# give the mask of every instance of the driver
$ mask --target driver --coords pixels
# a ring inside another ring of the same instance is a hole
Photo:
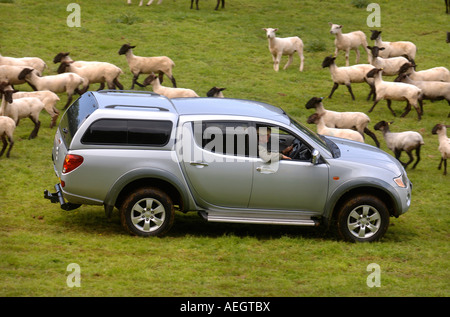
[[[288,156],[293,148],[293,144],[283,150],[282,152],[270,151],[268,148],[271,133],[271,129],[263,127],[258,129],[258,138],[259,136],[258,143],[259,157],[263,159],[266,163],[269,162],[275,162],[284,159],[290,160],[292,159]]]

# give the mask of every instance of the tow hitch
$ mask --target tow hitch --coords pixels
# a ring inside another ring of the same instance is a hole
[[[72,210],[79,208],[82,204],[76,204],[65,202],[65,201],[62,195],[60,184],[56,184],[55,186],[56,192],[54,193],[49,193],[49,191],[48,190],[44,190],[44,197],[45,199],[49,199],[52,203],[59,203],[62,209],[67,211]]]

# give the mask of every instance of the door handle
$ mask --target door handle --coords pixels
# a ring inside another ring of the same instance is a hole
[[[276,172],[277,171],[273,170],[269,167],[262,166],[258,166],[257,168],[256,166],[256,171],[261,173],[264,174],[271,174]]]
[[[190,165],[195,166],[202,168],[203,167],[208,166],[208,163],[202,162],[190,162]]]

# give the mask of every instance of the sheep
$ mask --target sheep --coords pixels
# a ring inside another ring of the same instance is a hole
[[[383,76],[390,76],[397,75],[402,65],[410,61],[404,57],[400,56],[397,57],[383,58],[379,56],[379,52],[385,50],[385,47],[371,46],[366,46],[371,52],[372,57],[371,64],[377,68],[383,68]]]
[[[73,73],[67,73],[49,76],[39,77],[33,69],[25,68],[19,76],[19,79],[25,79],[29,84],[34,86],[38,90],[49,90],[55,93],[67,92],[68,98],[67,102],[64,108],[65,109],[69,106],[72,101],[72,97],[74,93],[80,94],[79,87],[84,81],[82,77],[77,74]]]
[[[207,93],[207,97],[211,97],[224,98],[222,91],[226,89],[227,88],[219,88],[215,86],[216,87],[211,88]]]
[[[0,157],[1,157],[6,149],[9,140],[9,147],[5,157],[9,158],[10,157],[10,153],[12,148],[14,144],[13,134],[16,127],[14,120],[9,117],[5,116],[0,116],[0,136],[2,140],[3,144],[2,150],[0,152]]]
[[[383,47],[385,48],[383,52],[380,52],[380,57],[385,58],[396,57],[406,55],[410,59],[414,61],[417,50],[417,46],[413,43],[408,41],[386,42],[382,41],[381,36],[381,31],[371,30],[371,37],[370,39],[375,41],[375,45],[379,47]]]
[[[170,58],[166,56],[152,57],[147,57],[135,56],[131,50],[137,46],[132,46],[128,44],[123,44],[118,53],[120,55],[125,55],[129,66],[133,76],[132,84],[131,89],[134,89],[134,85],[136,84],[142,87],[144,87],[143,85],[137,82],[137,80],[140,74],[145,74],[158,73],[160,82],[161,84],[163,81],[163,76],[164,74],[171,79],[173,85],[176,89],[176,81],[172,74],[172,70],[175,64]]]
[[[153,73],[152,73],[144,80],[143,85],[146,86],[150,84],[151,86],[152,84],[153,91],[158,94],[165,96],[168,98],[192,97],[200,97],[193,90],[184,88],[174,88],[161,86],[158,76],[157,76]]]
[[[406,73],[402,73],[393,81],[398,82],[402,82],[414,85],[414,86],[419,87],[422,91],[422,96],[419,100],[419,102],[422,114],[423,114],[423,100],[441,100],[446,99],[450,106],[450,83],[437,81],[418,81],[412,80]]]
[[[419,71],[414,71],[417,65],[413,63],[409,62],[404,64],[400,69],[399,73],[404,73],[408,74],[410,78],[414,80],[431,81],[439,81],[450,82],[450,72],[447,68],[443,67],[435,67],[430,69]]]
[[[450,158],[450,140],[447,136],[447,129],[446,129],[448,126],[441,124],[436,124],[432,129],[432,134],[436,134],[438,135],[439,145],[438,150],[440,151],[441,155],[441,159],[438,168],[440,171],[442,164],[443,162],[444,164],[444,171],[443,175],[447,175],[447,159]]]
[[[57,121],[58,117],[60,113],[58,109],[57,109],[55,105],[60,99],[56,94],[48,90],[43,91],[25,92],[17,92],[13,94],[13,99],[17,99],[27,97],[35,97],[40,99],[44,103],[45,107],[44,108],[51,117],[50,129],[54,127]]]
[[[389,123],[383,120],[377,123],[374,127],[375,130],[381,131],[385,140],[387,147],[395,154],[395,158],[404,166],[405,170],[409,164],[414,160],[411,152],[416,149],[416,155],[417,159],[415,163],[412,168],[413,169],[416,167],[420,160],[420,150],[422,145],[424,145],[424,141],[422,135],[419,133],[414,131],[396,132],[390,132],[389,125],[394,122]],[[408,162],[404,163],[399,159],[403,150],[408,154],[409,158]]]
[[[151,5],[154,0],[149,0],[147,4],[147,6]],[[127,4],[130,4],[128,5],[132,4],[132,1],[131,0],[127,0]],[[143,0],[140,0],[139,6],[142,6],[143,4]],[[162,0],[158,0],[158,3],[156,4],[161,4],[162,2]]]
[[[370,136],[375,142],[377,147],[380,147],[379,141],[374,133],[368,129],[370,118],[365,114],[361,112],[340,112],[332,111],[325,109],[322,102],[324,98],[313,97],[306,103],[305,108],[310,109],[314,108],[317,114],[321,115],[321,117],[327,127],[331,128],[348,129],[356,129],[364,138],[364,133]]]
[[[18,78],[19,74],[27,67],[22,66],[6,65],[1,65],[0,68],[0,77],[2,77],[2,81],[4,81],[8,83],[13,86],[23,84],[27,82],[24,80],[19,80]]]
[[[30,134],[28,139],[32,139],[36,137],[38,133],[40,126],[39,115],[42,110],[45,106],[43,102],[39,99],[34,97],[29,97],[13,100],[12,93],[13,95],[14,90],[11,85],[2,85],[0,88],[3,94],[0,109],[0,115],[9,117],[14,120],[16,127],[19,123],[20,119],[28,117],[32,120],[35,126]]]
[[[100,90],[104,88],[104,83],[106,82],[109,89],[115,89],[116,85],[120,90],[123,90],[123,86],[118,80],[119,76],[123,74],[122,70],[118,67],[112,64],[104,62],[94,62],[81,67],[73,66],[73,61],[62,61],[58,69],[58,73],[71,72],[80,75],[84,79],[83,88],[84,92],[88,90],[90,83],[100,83],[101,85],[99,89]]]
[[[416,86],[404,83],[394,82],[387,82],[382,80],[382,69],[376,68],[367,73],[367,77],[374,78],[375,92],[376,97],[374,103],[372,107],[368,112],[372,112],[376,104],[382,99],[387,100],[388,107],[394,116],[396,116],[395,112],[391,109],[391,101],[393,100],[402,101],[407,100],[407,107],[405,108],[405,112],[400,116],[403,117],[407,115],[411,109],[411,105],[414,106],[417,112],[419,121],[421,118],[421,112],[418,106],[418,101],[422,96],[422,90]]]
[[[369,51],[367,49],[367,42],[366,35],[361,31],[356,31],[344,34],[343,35],[342,30],[343,26],[335,24],[328,22],[331,28],[330,33],[335,35],[335,42],[334,40],[335,48],[335,54],[336,58],[340,50],[345,51],[346,66],[349,66],[349,58],[350,50],[355,50],[356,54],[356,64],[358,64],[360,57],[359,46],[363,46],[366,51],[368,55],[368,62],[370,63]]]
[[[368,64],[360,64],[351,66],[343,67],[338,67],[335,63],[336,57],[330,56],[326,57],[322,63],[322,68],[329,67],[332,79],[334,83],[333,87],[328,98],[331,98],[334,92],[338,87],[340,85],[346,85],[349,92],[353,100],[355,100],[355,97],[352,91],[351,83],[361,83],[366,82],[371,88],[371,92],[369,93],[369,97],[374,91],[373,80],[367,78],[366,74],[371,70],[376,68],[372,65]]]
[[[266,31],[266,35],[268,39],[269,46],[269,50],[272,55],[273,60],[274,64],[273,67],[275,71],[279,72],[279,64],[283,55],[288,55],[288,61],[283,69],[285,70],[292,63],[293,59],[293,55],[296,51],[299,56],[300,60],[300,66],[299,71],[302,72],[304,66],[303,41],[297,36],[293,37],[283,38],[276,37],[275,31],[278,31],[278,28],[263,28],[264,31]]]
[[[350,129],[331,128],[326,126],[323,118],[323,114],[314,113],[307,118],[307,123],[312,124],[317,124],[317,133],[323,135],[336,137],[343,138],[364,143],[363,136],[358,132],[354,130]]]
[[[222,3],[222,10],[225,6],[225,0],[217,0],[217,4],[215,8],[215,10],[218,10],[220,2]],[[195,0],[196,5],[196,9],[199,10],[198,4],[199,0]],[[190,9],[193,9],[193,6],[194,0],[191,0],[191,4]]]
[[[9,57],[5,57],[0,54],[0,65],[22,66],[26,67],[30,67],[36,70],[37,73],[40,77],[47,66],[45,62],[41,59],[37,57],[27,57],[19,58]]]

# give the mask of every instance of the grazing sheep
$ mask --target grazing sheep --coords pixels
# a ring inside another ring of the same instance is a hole
[[[227,88],[223,88],[213,87],[207,93],[207,97],[211,97],[224,98],[222,91],[226,89]]]
[[[314,113],[307,118],[307,123],[312,124],[317,124],[317,133],[323,135],[336,137],[343,138],[360,142],[364,143],[363,136],[358,132],[354,130],[350,129],[331,128],[326,126],[323,118],[323,114]]]
[[[383,76],[393,76],[398,74],[400,69],[402,65],[410,61],[404,57],[399,56],[397,57],[383,58],[379,56],[379,52],[384,50],[384,47],[373,46],[366,46],[371,52],[372,57],[371,64],[377,68],[383,68]]]
[[[9,117],[5,116],[0,116],[0,136],[3,143],[3,146],[1,151],[0,152],[0,157],[1,157],[6,149],[9,140],[9,147],[5,157],[9,158],[10,156],[10,152],[14,144],[13,134],[16,127],[14,120]]]
[[[119,76],[123,74],[122,70],[118,67],[112,64],[104,62],[95,62],[91,64],[85,66],[79,67],[73,66],[73,62],[69,61],[62,61],[58,69],[58,73],[62,73],[67,72],[75,73],[79,75],[84,79],[83,88],[84,92],[88,90],[89,84],[94,83],[100,83],[101,85],[100,89],[103,89],[105,81],[107,84],[109,89],[115,89],[116,85],[120,90],[123,90],[123,86],[118,80]]]
[[[344,34],[343,35],[342,30],[343,26],[335,24],[328,22],[331,28],[330,33],[335,35],[335,54],[336,58],[340,50],[345,51],[346,66],[349,66],[349,58],[350,50],[355,50],[356,54],[356,64],[358,64],[360,57],[359,46],[362,45],[364,50],[366,50],[369,59],[368,60],[370,64],[369,52],[367,48],[368,43],[367,42],[366,35],[361,31],[356,31]]]
[[[57,109],[55,105],[60,99],[55,93],[48,90],[43,91],[25,92],[17,92],[13,94],[13,99],[17,99],[27,97],[35,97],[39,99],[44,103],[45,107],[44,108],[51,117],[50,128],[53,128],[57,121],[58,117],[60,113],[58,109]]]
[[[39,115],[42,110],[45,106],[43,102],[39,98],[29,97],[13,100],[12,94],[15,92],[11,85],[1,85],[0,90],[3,94],[0,109],[0,116],[7,116],[14,120],[16,127],[19,123],[20,119],[27,118],[27,117],[31,119],[35,126],[29,136],[29,139],[33,139],[37,136],[40,126]]]
[[[225,6],[225,0],[217,0],[217,6],[216,4],[215,10],[218,10],[220,2],[222,2],[222,10]],[[199,0],[195,0],[196,5],[196,9],[199,10],[198,4]],[[193,6],[194,0],[191,0],[191,4],[190,9],[193,9]]]
[[[397,82],[387,82],[382,80],[382,69],[375,68],[367,73],[367,77],[374,78],[375,92],[376,95],[374,104],[373,105],[369,112],[372,112],[376,104],[382,99],[387,100],[388,107],[394,116],[397,116],[391,107],[391,101],[393,100],[402,101],[407,100],[407,107],[405,108],[405,112],[400,116],[403,117],[407,115],[411,109],[411,105],[414,106],[417,112],[419,121],[421,118],[421,112],[418,106],[418,100],[422,97],[422,93],[421,89],[413,85]]]
[[[154,0],[149,0],[147,4],[147,6],[151,5],[152,4]],[[131,0],[127,0],[127,4],[130,4],[128,5],[132,4],[132,1]],[[143,0],[140,0],[139,6],[142,6],[143,4]],[[161,4],[162,2],[162,0],[159,0],[157,4]]]
[[[22,66],[27,67],[29,67],[34,68],[40,77],[47,66],[45,62],[41,59],[37,57],[27,57],[19,58],[9,57],[5,57],[0,54],[0,65]]]
[[[288,55],[288,61],[283,69],[285,70],[292,63],[293,59],[293,55],[296,51],[299,56],[300,60],[300,66],[299,70],[303,71],[304,64],[303,45],[303,41],[297,36],[293,37],[283,38],[276,37],[275,31],[278,31],[278,28],[263,28],[264,31],[266,31],[266,35],[268,39],[269,46],[269,50],[272,55],[274,64],[273,66],[275,71],[278,71],[280,62],[283,55]]]
[[[368,129],[370,118],[365,114],[361,112],[339,112],[327,110],[324,107],[322,102],[324,98],[313,97],[305,105],[306,109],[310,109],[314,108],[317,114],[321,115],[321,117],[327,127],[331,128],[348,129],[356,129],[364,138],[364,133],[370,136],[375,142],[377,147],[380,147],[379,141],[374,133]]]
[[[64,108],[65,109],[69,106],[72,101],[72,97],[74,93],[80,93],[79,86],[83,84],[84,81],[82,77],[74,73],[67,73],[49,76],[39,77],[33,69],[25,68],[19,76],[19,79],[25,79],[29,84],[34,86],[38,91],[45,90],[49,90],[55,93],[59,93],[66,92],[68,96],[67,102]]]
[[[402,73],[393,81],[398,82],[402,82],[413,85],[421,89],[423,94],[419,100],[420,108],[423,115],[423,100],[431,100],[433,101],[446,99],[450,106],[450,83],[438,81],[418,81],[412,80],[406,73]]]
[[[415,44],[411,42],[407,41],[387,42],[382,41],[381,36],[381,31],[371,30],[372,34],[370,39],[375,41],[375,45],[379,47],[385,47],[384,51],[380,52],[380,57],[385,58],[395,57],[407,55],[409,60],[414,60],[416,53],[417,49]]]
[[[432,134],[436,134],[438,135],[439,145],[438,149],[441,153],[441,160],[438,167],[439,171],[441,168],[443,162],[444,164],[444,172],[443,176],[447,174],[447,159],[450,158],[450,140],[447,136],[447,129],[446,129],[448,126],[442,124],[438,124],[434,126],[432,130]]]
[[[405,170],[409,164],[414,160],[411,151],[416,150],[417,159],[415,163],[412,168],[414,169],[420,161],[420,149],[424,142],[421,134],[417,132],[413,131],[397,132],[390,132],[389,125],[394,122],[379,121],[374,127],[375,130],[381,131],[386,142],[387,147],[395,154],[395,158],[404,166]],[[409,160],[407,163],[403,163],[400,159],[400,157],[403,150],[409,155]]]
[[[338,67],[335,63],[336,56],[334,57],[330,56],[326,57],[322,63],[322,68],[329,67],[332,79],[334,83],[333,87],[328,98],[331,98],[334,92],[338,87],[340,85],[346,85],[347,88],[353,100],[355,100],[355,97],[352,91],[351,83],[361,83],[365,82],[371,87],[371,91],[368,96],[374,92],[373,80],[368,78],[367,78],[366,74],[371,70],[376,68],[369,64],[362,64],[344,67]]]
[[[132,49],[137,46],[131,46],[127,44],[123,44],[118,53],[120,55],[125,55],[129,66],[133,76],[132,84],[131,89],[134,89],[134,85],[136,84],[142,87],[144,87],[143,85],[137,82],[137,80],[140,74],[145,74],[158,73],[160,82],[161,84],[163,81],[163,75],[165,74],[171,80],[174,88],[176,88],[176,81],[172,74],[172,70],[175,64],[170,58],[165,56],[153,57],[144,57],[133,55]]]
[[[155,75],[155,74],[151,74],[144,80],[143,85],[145,86],[150,85],[148,84],[152,85],[153,91],[158,94],[165,96],[168,98],[192,97],[200,97],[193,90],[184,88],[174,88],[161,86],[158,76]]]
[[[429,81],[437,81],[450,82],[450,72],[447,68],[443,67],[435,67],[430,69],[419,71],[414,71],[417,65],[413,63],[405,63],[400,69],[399,73],[403,73],[408,74],[410,78],[414,80]]]

